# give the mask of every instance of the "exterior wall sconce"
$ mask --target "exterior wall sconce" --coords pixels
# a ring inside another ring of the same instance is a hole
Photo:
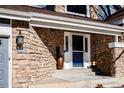
[[[24,38],[24,37],[21,33],[21,31],[19,31],[19,35],[17,36],[16,37],[16,49],[19,50],[23,50]]]

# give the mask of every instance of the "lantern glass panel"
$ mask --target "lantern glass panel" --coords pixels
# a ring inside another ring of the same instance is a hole
[[[19,44],[23,44],[24,42],[24,37],[22,36],[18,36],[17,39],[17,43]]]

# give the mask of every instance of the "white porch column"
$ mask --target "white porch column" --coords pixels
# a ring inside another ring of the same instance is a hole
[[[115,35],[115,42],[116,42],[120,41],[118,39],[118,35]]]

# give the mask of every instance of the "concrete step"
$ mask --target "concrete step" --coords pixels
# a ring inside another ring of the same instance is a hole
[[[90,76],[94,76],[95,74],[96,73],[91,71],[93,70],[89,69],[85,69],[83,68],[75,69],[77,68],[73,69],[69,69],[57,70],[53,73],[52,77],[55,78],[62,78],[60,77],[64,78],[65,76],[65,78],[70,77],[76,77],[87,76],[85,75]]]
[[[92,72],[88,73],[54,73],[52,76],[52,78],[59,78],[64,77],[62,78],[66,77],[64,78],[69,77],[76,77],[87,76],[85,75],[90,76],[95,76],[95,73],[94,72],[90,73]]]
[[[71,68],[73,69],[68,69],[56,70],[55,73],[70,73],[74,72],[73,73],[75,72],[78,73],[76,72],[81,73],[82,72],[83,73],[87,72],[85,73],[90,72],[92,72],[92,69],[80,68]]]

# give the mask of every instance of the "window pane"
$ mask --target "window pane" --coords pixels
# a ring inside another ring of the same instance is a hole
[[[85,14],[86,16],[87,12],[87,6],[85,5],[67,5],[67,11],[72,12],[78,13],[81,14]]]
[[[66,50],[64,51],[68,51],[68,36],[66,36],[65,39],[65,44]]]
[[[49,10],[54,11],[55,7],[55,5],[32,5],[32,7],[42,8],[45,9]]]
[[[83,67],[83,52],[73,52],[73,66],[76,67]]]
[[[74,35],[72,36],[73,42],[72,41],[73,49],[74,50],[83,51],[83,36],[78,36]]]
[[[10,19],[8,19],[0,18],[0,23],[6,24],[10,24]]]
[[[88,40],[89,39],[85,38],[85,52],[88,52]]]

